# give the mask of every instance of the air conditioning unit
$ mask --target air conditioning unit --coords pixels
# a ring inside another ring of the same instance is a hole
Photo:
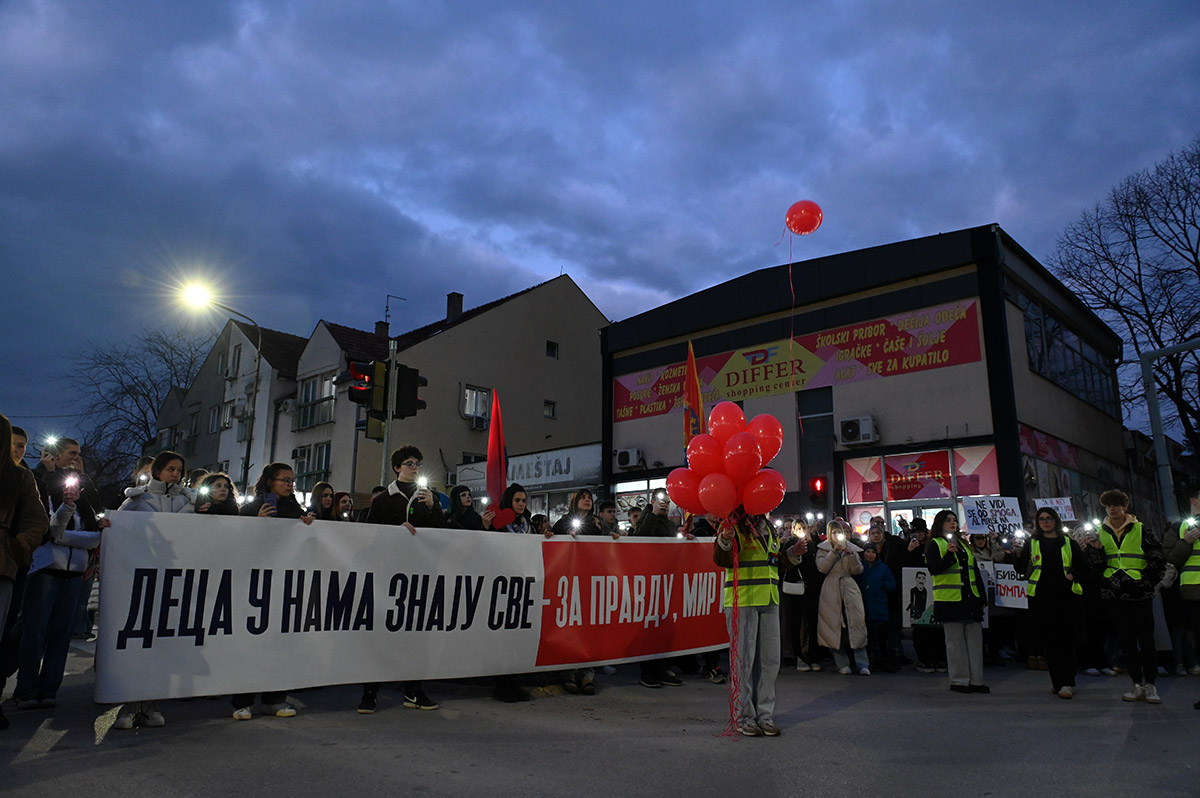
[[[243,418],[247,416],[247,402],[236,402],[233,409],[233,418]]]
[[[489,421],[487,418],[478,416],[472,416],[470,419],[470,428],[473,430],[487,430],[489,426]]]
[[[616,455],[618,468],[627,469],[632,469],[637,468],[641,465],[643,456],[641,451],[637,448],[623,449],[617,450]]]
[[[236,372],[232,369],[228,368],[224,371],[223,376],[224,380],[228,381],[232,381],[237,378]]]
[[[296,412],[298,405],[297,399],[289,399],[282,402],[281,410],[285,413],[292,413]]]
[[[857,446],[874,444],[879,441],[878,425],[873,416],[858,417],[842,419],[839,424],[840,438],[842,444],[846,446]]]
[[[302,452],[302,448],[292,448],[290,459],[294,461],[300,458]]]

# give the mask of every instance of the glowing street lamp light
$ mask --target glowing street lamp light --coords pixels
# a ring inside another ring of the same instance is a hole
[[[178,294],[182,304],[191,309],[197,311],[213,308],[219,309],[244,319],[255,328],[257,338],[256,346],[253,388],[250,401],[249,412],[246,418],[246,442],[242,473],[242,492],[248,492],[250,462],[258,392],[260,388],[260,378],[262,351],[262,329],[254,319],[243,313],[216,301],[210,288],[202,283],[193,282],[180,287]]]

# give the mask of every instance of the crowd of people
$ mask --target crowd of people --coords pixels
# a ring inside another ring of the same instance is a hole
[[[656,493],[645,508],[628,508],[628,535],[712,540],[714,564],[727,570],[724,603],[731,646],[730,663],[737,689],[736,726],[746,737],[781,734],[774,720],[775,682],[781,664],[806,673],[833,667],[842,675],[894,672],[908,665],[923,673],[946,673],[953,692],[987,694],[983,667],[1015,660],[1048,672],[1054,696],[1071,699],[1080,673],[1096,676],[1126,673],[1132,683],[1123,700],[1161,703],[1155,680],[1162,675],[1200,675],[1200,488],[1189,493],[1192,518],[1160,535],[1131,514],[1128,495],[1113,489],[1100,496],[1106,517],[1098,527],[1069,529],[1052,507],[1038,507],[1030,534],[1003,546],[994,536],[965,534],[954,511],[940,511],[929,526],[919,517],[893,535],[883,518],[874,518],[861,536],[839,517],[823,525],[735,513],[734,518],[689,517],[679,527],[664,493]],[[21,710],[55,707],[72,637],[89,632],[103,531],[110,524],[96,488],[86,474],[78,442],[66,437],[47,444],[35,469],[25,466],[27,434],[0,415],[0,451],[12,451],[0,466],[0,618],[0,687],[15,672],[14,705]],[[138,460],[119,510],[371,523],[398,526],[415,535],[418,527],[488,530],[517,534],[623,536],[614,502],[582,488],[572,496],[566,512],[554,521],[530,512],[528,495],[520,484],[509,484],[497,506],[478,511],[469,487],[456,485],[443,497],[419,477],[423,453],[407,444],[390,456],[395,479],[373,491],[369,506],[355,509],[352,495],[320,481],[302,505],[291,465],[269,464],[244,498],[226,473],[188,472],[185,456],[169,450]],[[696,657],[662,658],[640,662],[640,685],[653,689],[682,685],[681,671],[694,670],[718,685],[726,682],[716,651]],[[980,562],[1010,562],[1027,581],[1028,610],[991,608]],[[231,696],[232,718],[247,721],[258,713],[287,718],[297,714],[285,691]],[[157,701],[124,704],[113,728],[158,727],[166,723]],[[597,671],[589,666],[556,675],[565,692],[595,694]],[[519,675],[494,676],[494,698],[509,703],[530,700]],[[418,680],[403,683],[403,706],[420,710],[439,709]],[[358,713],[376,712],[381,684],[363,684]],[[907,597],[900,587],[909,568],[922,569]],[[904,616],[911,621],[912,660],[904,654]],[[512,521],[496,522],[499,511],[511,511]],[[0,729],[9,726],[0,710]]]

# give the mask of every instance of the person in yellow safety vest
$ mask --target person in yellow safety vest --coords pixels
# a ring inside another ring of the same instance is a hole
[[[1188,517],[1181,520],[1177,535],[1173,539],[1168,556],[1170,561],[1180,571],[1180,593],[1183,603],[1185,629],[1192,632],[1196,640],[1200,643],[1200,482],[1196,482],[1188,491],[1189,510]],[[1193,675],[1200,675],[1200,664],[1194,664],[1188,671]],[[1200,711],[1200,701],[1196,701],[1194,708]]]
[[[1154,635],[1153,600],[1156,586],[1162,579],[1166,567],[1160,539],[1129,512],[1129,497],[1124,491],[1114,489],[1106,491],[1099,498],[1107,516],[1098,529],[1097,540],[1088,548],[1087,555],[1093,569],[1101,574],[1101,595],[1113,619],[1125,664],[1134,686],[1121,697],[1126,701],[1144,701],[1155,704],[1162,703],[1155,686],[1157,658]]]
[[[926,548],[926,565],[933,578],[934,618],[943,624],[951,691],[962,693],[990,693],[990,688],[983,683],[982,621],[986,598],[983,579],[970,546],[960,532],[957,514],[943,509],[934,518],[931,531],[931,539]]]
[[[1053,507],[1039,507],[1036,512],[1036,526],[1028,548],[1021,548],[1015,562],[1016,570],[1026,578],[1030,617],[1045,654],[1053,692],[1062,699],[1071,699],[1075,692],[1079,648],[1086,642],[1081,577],[1089,572],[1085,555],[1076,543],[1067,536],[1060,516]]]
[[[807,538],[789,535],[781,540],[766,516],[741,516],[735,525],[724,524],[714,541],[713,558],[715,564],[726,569],[724,600],[728,628],[732,640],[736,623],[737,649],[731,651],[731,671],[740,685],[736,709],[738,730],[743,736],[779,736],[781,731],[774,721],[775,685],[781,659],[781,640],[779,611],[780,571],[798,565],[807,549]],[[734,550],[737,554],[736,617],[734,613]]]

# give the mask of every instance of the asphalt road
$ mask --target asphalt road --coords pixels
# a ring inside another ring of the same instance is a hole
[[[1125,677],[1080,677],[1080,693],[1070,702],[1051,695],[1047,674],[1015,667],[987,669],[991,696],[951,694],[945,674],[877,674],[869,677],[781,671],[776,719],[784,730],[781,738],[734,739],[719,736],[729,716],[725,687],[687,676],[683,687],[652,690],[637,685],[638,667],[623,665],[614,676],[598,676],[596,697],[548,695],[515,706],[496,702],[484,682],[432,682],[426,689],[443,707],[432,713],[402,708],[398,689],[384,688],[376,715],[357,715],[358,686],[342,686],[303,691],[292,697],[301,713],[293,719],[259,718],[239,723],[230,718],[227,699],[162,702],[166,727],[131,731],[105,730],[116,712],[92,703],[91,657],[76,647],[56,710],[16,711],[6,692],[4,707],[13,727],[0,734],[0,792],[6,796],[339,795],[363,791],[380,795],[480,796],[743,795],[1033,796],[1200,796],[1200,713],[1191,707],[1200,696],[1200,677],[1160,678],[1163,705],[1126,704],[1119,697],[1129,684]]]

